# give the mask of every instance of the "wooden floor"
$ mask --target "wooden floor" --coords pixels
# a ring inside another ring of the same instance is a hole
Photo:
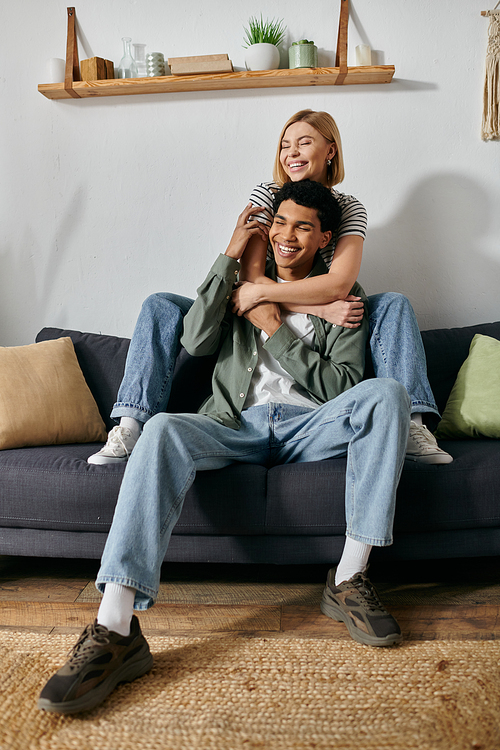
[[[241,633],[271,637],[321,637],[348,638],[345,625],[331,621],[320,613],[319,603],[327,571],[327,566],[264,566],[175,564],[164,567],[158,603],[151,609],[139,615],[143,631],[151,635],[195,635]],[[500,558],[469,559],[372,565],[370,575],[384,603],[400,623],[405,638],[411,640],[484,640],[500,639]],[[98,561],[0,557],[0,629],[25,630],[48,633],[78,632],[96,616],[100,597],[93,584],[98,568]]]

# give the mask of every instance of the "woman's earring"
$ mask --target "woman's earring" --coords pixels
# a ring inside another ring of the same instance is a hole
[[[332,161],[331,159],[327,159],[327,165],[330,166],[331,166]]]

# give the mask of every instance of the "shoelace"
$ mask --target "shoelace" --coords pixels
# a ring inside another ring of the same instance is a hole
[[[123,430],[127,436],[131,436],[131,432],[127,428],[123,428],[119,426],[115,426],[111,432],[108,437],[108,444],[111,446],[121,447],[124,451],[128,458],[130,452],[126,446],[121,436],[121,431]]]
[[[436,449],[435,440],[429,430],[424,426],[414,425],[410,425],[410,435],[420,447],[424,447]]]
[[[363,602],[366,603],[367,608],[371,611],[378,610],[385,612],[387,611],[381,602],[371,582],[361,572],[359,574],[353,577],[350,582],[359,592],[363,598]]]
[[[86,627],[75,645],[68,654],[69,658],[69,664],[71,669],[79,668],[81,664],[92,651],[96,645],[105,645],[109,643],[109,639],[107,635],[109,631],[105,627],[94,622]]]

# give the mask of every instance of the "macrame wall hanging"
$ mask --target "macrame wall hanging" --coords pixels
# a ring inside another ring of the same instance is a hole
[[[483,140],[500,139],[500,9],[496,10],[500,4],[500,0],[493,10],[483,11],[481,15],[490,17],[488,33],[488,43],[486,57],[486,68],[483,97],[483,111],[481,136]]]

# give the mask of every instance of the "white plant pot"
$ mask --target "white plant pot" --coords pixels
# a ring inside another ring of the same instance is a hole
[[[258,43],[247,48],[245,55],[245,63],[247,70],[252,71],[278,69],[280,62],[280,53],[278,48],[274,45],[267,43]]]

